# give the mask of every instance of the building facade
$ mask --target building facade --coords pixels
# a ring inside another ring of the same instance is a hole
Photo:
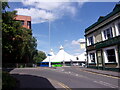
[[[114,70],[119,71],[120,69],[120,4],[116,4],[116,5],[113,10],[112,12],[105,16],[100,16],[97,22],[92,25],[85,30],[86,44],[87,61],[87,67],[99,69],[112,70]]]
[[[28,16],[18,15],[14,18],[16,19],[14,20],[21,21],[21,23],[24,28],[31,29],[31,16]]]

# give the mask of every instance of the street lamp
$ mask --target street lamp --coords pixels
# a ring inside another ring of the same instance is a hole
[[[50,19],[49,22],[49,49],[51,49],[50,37]],[[49,67],[51,67],[50,55],[49,58]]]
[[[50,24],[50,19],[44,19],[48,21],[48,25],[49,37],[49,49],[51,49],[50,36],[50,28],[51,22]],[[48,54],[49,58],[49,67],[51,67],[51,64],[50,57],[52,55]]]

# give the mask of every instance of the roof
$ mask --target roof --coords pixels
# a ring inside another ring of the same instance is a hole
[[[64,51],[64,50],[63,46],[60,46],[60,49],[58,53],[56,54],[58,55],[54,55],[53,51],[52,49],[50,53],[51,55],[52,56],[47,56],[47,58],[41,62],[49,62],[49,60],[52,62],[64,62],[62,61],[66,62],[77,61],[86,61],[84,60],[86,59],[85,52],[84,52],[80,55],[79,56],[73,56]],[[79,59],[79,60],[76,59],[76,57],[80,58]]]
[[[22,20],[25,21],[23,20],[30,21],[31,21],[31,16],[18,15],[14,18],[17,20]]]
[[[112,12],[107,15],[103,17],[98,19],[98,21],[90,26],[86,29],[85,28],[85,32],[86,32],[93,28],[99,24],[106,20],[117,13],[120,12],[120,4],[116,4],[116,5],[113,10]]]
[[[56,56],[52,59],[51,58],[51,62],[58,62],[69,61],[74,60],[74,57],[66,52],[64,50],[63,46],[60,46],[60,49]]]
[[[55,55],[52,49],[51,50],[49,54],[52,56],[46,56],[48,57],[41,62],[50,62],[48,61],[52,59],[56,56]]]
[[[83,52],[83,53],[77,56],[79,60],[77,61],[85,61],[86,59],[86,55],[85,57],[86,52]]]

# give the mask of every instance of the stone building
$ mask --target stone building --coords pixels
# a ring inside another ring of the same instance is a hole
[[[112,12],[105,16],[100,16],[97,22],[96,22],[92,25],[85,29],[86,45],[87,61],[87,67],[92,68],[100,69],[111,70],[119,71],[120,63],[120,4],[116,4],[116,5],[113,10]]]

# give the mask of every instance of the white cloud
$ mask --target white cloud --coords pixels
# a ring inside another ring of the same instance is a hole
[[[84,51],[85,50],[80,48],[80,43],[78,42],[82,41],[85,41],[84,38],[79,38],[81,39],[75,40],[64,42],[65,43],[64,46],[65,50],[69,53],[73,55],[79,55],[83,53]]]
[[[85,39],[83,38],[81,38],[77,40],[74,40],[70,43],[73,45],[80,45],[80,42],[85,42]]]
[[[32,0],[22,0],[23,5],[28,6],[34,6],[34,7],[43,9],[48,10],[53,10],[60,7],[60,6],[65,3],[60,2],[43,2]]]
[[[64,42],[68,42],[68,40],[64,40]]]
[[[77,0],[78,4],[81,6],[86,2],[90,2],[92,0]]]
[[[61,7],[64,3],[60,2],[59,3],[57,2],[52,3],[54,2],[38,2],[38,4],[37,2],[35,6],[38,8],[44,9],[47,10],[54,10]]]
[[[27,5],[31,4],[30,3],[35,2],[81,2],[79,3],[83,2],[81,3],[88,2],[119,2],[119,0],[9,0],[7,1],[12,2],[19,2],[24,1],[25,2],[26,1]],[[2,0],[2,2],[6,1],[6,0]],[[27,3],[29,2],[29,4]]]
[[[18,9],[14,9],[18,11],[18,13],[16,14],[21,15],[31,16],[32,18],[32,23],[39,23],[44,22],[49,19],[49,20],[53,21],[53,20],[57,19],[57,16],[54,15],[56,14],[48,12],[44,10],[37,9],[33,8],[28,9],[20,8],[16,8]]]
[[[76,7],[72,4],[74,3],[66,2],[40,2],[36,0],[22,0],[22,2],[24,6],[28,6],[30,8],[16,8],[15,10],[19,11],[18,12],[17,14],[21,15],[25,15],[33,17],[32,18],[32,23],[38,23],[47,22],[48,20],[53,21],[54,21],[61,18],[63,15],[69,15],[71,17],[76,15],[77,11]]]
[[[74,40],[70,43],[73,45],[79,45],[79,42],[75,40]]]
[[[80,42],[85,42],[85,38],[81,38],[77,40],[80,44]]]

